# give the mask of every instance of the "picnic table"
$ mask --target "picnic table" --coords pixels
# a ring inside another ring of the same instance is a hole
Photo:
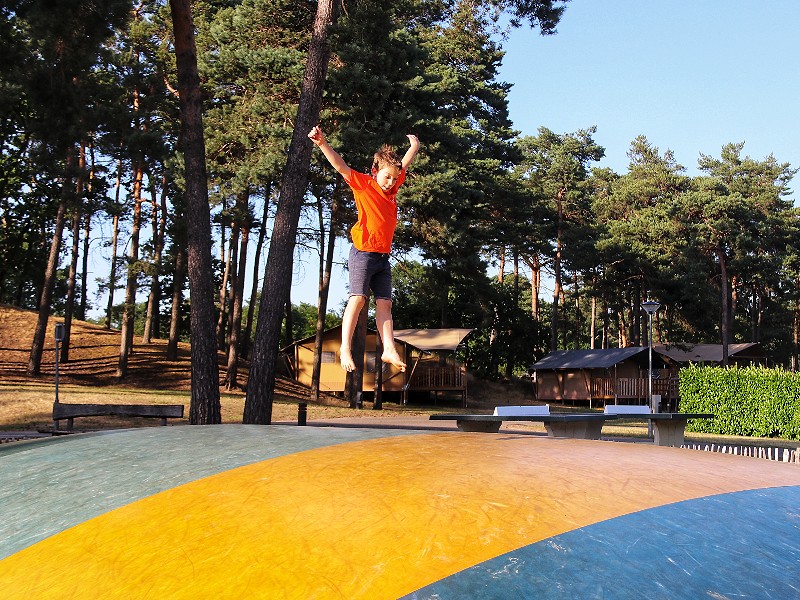
[[[430,416],[430,420],[455,420],[458,428],[462,431],[496,433],[504,421],[521,421],[542,422],[547,432],[550,437],[565,437],[581,439],[599,439],[603,423],[607,420],[617,418],[601,413],[550,413],[548,414],[502,414],[498,415],[478,414],[435,414]]]
[[[700,413],[685,413],[677,412],[651,413],[648,406],[624,405],[607,405],[604,410],[604,414],[615,417],[620,420],[649,420],[653,426],[654,445],[679,447],[684,443],[686,423],[690,419],[701,419],[714,418],[714,414]]]
[[[651,413],[647,406],[608,405],[602,413],[550,413],[547,406],[525,407],[498,407],[493,414],[436,414],[429,416],[430,420],[455,420],[459,431],[497,433],[504,421],[516,421],[543,422],[548,436],[581,439],[600,439],[603,424],[610,420],[649,420],[653,425],[654,445],[679,447],[683,444],[686,424],[689,419],[714,418],[714,414],[669,412],[665,413]]]

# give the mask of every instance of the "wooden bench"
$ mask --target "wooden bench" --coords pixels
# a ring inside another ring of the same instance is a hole
[[[59,421],[66,419],[67,423],[66,431],[71,431],[73,427],[73,419],[80,417],[109,416],[161,418],[161,424],[165,426],[168,418],[182,418],[184,413],[184,404],[157,404],[153,405],[135,404],[68,404],[57,402],[53,406],[53,418],[54,430],[58,431]]]
[[[497,433],[504,421],[520,421],[543,422],[549,437],[564,437],[582,439],[599,439],[603,423],[607,420],[617,418],[603,413],[549,413],[549,406],[505,407],[497,407],[494,414],[435,414],[430,416],[429,420],[455,420],[459,431]]]
[[[614,416],[618,419],[638,419],[649,420],[653,425],[654,446],[664,446],[679,447],[684,443],[686,423],[689,419],[714,418],[714,414],[696,413],[681,413],[677,412],[661,413],[652,413],[648,406],[638,405],[607,405],[604,410],[604,414]]]

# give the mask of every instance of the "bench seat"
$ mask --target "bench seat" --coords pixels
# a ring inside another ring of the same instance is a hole
[[[182,418],[184,413],[184,404],[156,404],[152,405],[136,404],[71,404],[56,402],[53,406],[53,414],[54,430],[58,430],[59,421],[66,419],[67,423],[66,431],[71,431],[73,427],[73,419],[80,417],[109,416],[161,418],[161,425],[167,425],[167,418]]]

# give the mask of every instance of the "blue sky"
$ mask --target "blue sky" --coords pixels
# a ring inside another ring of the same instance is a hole
[[[699,153],[718,157],[724,143],[745,142],[743,154],[759,160],[772,153],[776,159],[800,168],[800,69],[797,62],[800,55],[800,1],[706,0],[694,2],[571,0],[555,35],[545,37],[526,28],[514,31],[505,45],[506,55],[499,79],[514,84],[508,101],[514,126],[524,135],[535,135],[541,125],[561,134],[597,125],[595,140],[606,148],[606,158],[599,163],[621,173],[627,172],[629,143],[640,133],[661,151],[670,149],[689,175],[696,175]]]

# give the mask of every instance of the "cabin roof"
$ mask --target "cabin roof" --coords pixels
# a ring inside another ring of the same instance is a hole
[[[654,351],[678,363],[721,363],[723,358],[722,353],[723,349],[721,344],[685,344],[679,345],[662,344],[653,346]],[[760,360],[764,359],[763,351],[758,343],[734,343],[728,345],[728,357],[749,358]]]
[[[550,353],[531,366],[531,370],[593,369],[608,368],[635,357],[643,353],[646,361],[648,347],[634,346],[635,347],[583,350],[559,350]]]

